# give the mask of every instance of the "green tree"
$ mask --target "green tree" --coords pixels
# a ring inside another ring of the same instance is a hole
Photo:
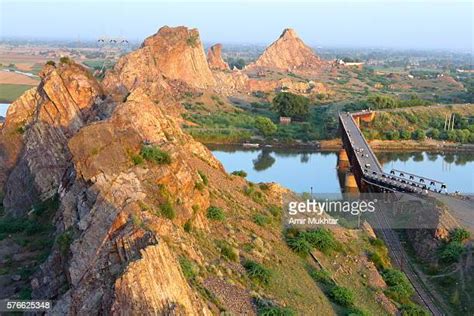
[[[309,112],[309,99],[303,96],[302,96],[287,92],[279,92],[273,100],[272,109],[280,114],[280,116],[283,116],[301,119],[308,116]]]
[[[407,140],[411,138],[411,133],[408,131],[404,130],[400,130],[399,135],[400,133],[400,138],[404,140]]]
[[[261,134],[265,136],[269,136],[273,135],[277,131],[277,127],[270,119],[266,117],[258,116],[255,121],[255,126]]]
[[[434,139],[439,139],[441,135],[441,133],[438,129],[434,128],[432,129],[428,132],[428,136]]]
[[[424,140],[426,137],[426,135],[424,131],[419,129],[415,130],[412,134],[412,139],[417,140]]]

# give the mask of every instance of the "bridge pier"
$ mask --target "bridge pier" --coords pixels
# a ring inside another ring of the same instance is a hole
[[[349,160],[348,154],[344,148],[342,148],[339,150],[338,157],[338,168],[342,170],[344,170],[348,169],[350,165]]]
[[[349,192],[354,192],[354,189],[358,191],[358,187],[356,179],[353,173],[351,172],[347,172],[345,176],[345,186],[346,190],[351,191]]]

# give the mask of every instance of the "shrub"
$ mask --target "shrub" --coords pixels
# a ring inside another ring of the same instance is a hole
[[[270,136],[276,133],[277,129],[277,127],[270,119],[266,117],[258,116],[255,121],[255,126],[261,135],[266,136]]]
[[[465,250],[464,246],[459,242],[457,241],[452,241],[443,247],[440,254],[440,257],[442,261],[448,263],[457,262]]]
[[[175,218],[176,216],[176,214],[173,206],[170,201],[166,201],[166,202],[160,205],[160,209],[161,213],[164,217],[169,219],[171,220]]]
[[[373,262],[377,269],[382,271],[390,267],[390,263],[377,252],[371,252],[368,254],[369,260],[371,260]]]
[[[335,239],[331,231],[324,229],[317,229],[312,231],[302,232],[303,238],[307,240],[312,246],[318,249],[324,253],[329,253],[334,250],[336,250],[339,246],[338,242]]]
[[[253,222],[260,226],[264,226],[269,223],[269,218],[267,216],[260,214],[255,214],[253,217]]]
[[[56,63],[54,61],[50,60],[49,59],[46,63],[46,65],[56,66]]]
[[[420,306],[413,304],[403,304],[400,309],[401,315],[406,316],[428,316],[431,314],[430,313]]]
[[[470,237],[470,232],[466,230],[463,228],[457,228],[450,232],[450,241],[461,242],[462,242],[469,239]]]
[[[247,173],[243,170],[236,170],[238,171],[234,171],[230,174],[237,176],[242,177],[244,178],[247,177]]]
[[[69,58],[70,57],[64,56],[60,58],[60,63],[63,64],[69,64],[73,61]]]
[[[196,182],[195,184],[195,188],[200,191],[203,191],[205,188],[205,186],[203,182]]]
[[[336,303],[342,306],[349,307],[353,306],[354,302],[354,296],[353,292],[349,289],[341,286],[334,286],[329,292],[329,297]]]
[[[73,234],[71,230],[68,230],[64,232],[57,237],[57,243],[60,251],[63,256],[66,256],[68,253],[73,240]]]
[[[292,316],[297,315],[295,311],[290,308],[274,306],[270,307],[264,307],[258,310],[258,316]]]
[[[282,208],[275,205],[270,205],[268,208],[268,210],[274,217],[279,218],[281,216],[282,212]]]
[[[186,41],[188,45],[194,48],[198,43],[198,36],[197,34],[193,34],[189,36]]]
[[[145,160],[155,162],[153,163],[162,164],[170,164],[171,162],[171,158],[169,154],[161,150],[157,147],[156,146],[144,145],[141,149],[140,154]]]
[[[185,257],[180,255],[179,259],[179,263],[183,272],[184,275],[187,280],[194,280],[196,277],[198,273],[197,268],[194,263],[189,260]]]
[[[138,155],[133,155],[131,158],[134,165],[140,165],[144,163],[144,160],[142,156]]]
[[[307,269],[309,274],[314,280],[323,284],[330,285],[334,285],[334,283],[331,277],[330,272],[324,269],[318,270],[311,266],[310,265]]]
[[[213,220],[219,221],[223,221],[225,219],[225,215],[221,208],[213,206],[210,206],[207,210],[207,218]]]
[[[287,243],[290,248],[294,251],[301,255],[305,256],[311,252],[312,248],[311,244],[305,239],[303,235],[300,234],[299,236],[287,238]]]
[[[238,259],[238,255],[236,251],[230,245],[223,241],[218,244],[220,251],[223,256],[231,261],[237,261]]]
[[[198,171],[198,173],[202,180],[203,184],[207,186],[209,182],[208,178],[202,171]]]
[[[262,265],[254,261],[250,260],[246,260],[243,264],[243,265],[246,270],[249,277],[259,283],[265,285],[269,284],[272,274],[271,270],[268,269]]]
[[[183,226],[184,231],[188,233],[192,232],[193,227],[192,225],[192,221],[189,219],[188,219]]]
[[[402,303],[408,301],[409,297],[415,293],[409,281],[403,272],[395,269],[390,268],[385,270],[382,274],[383,279],[384,279],[388,286],[388,288],[386,292],[387,296],[388,296],[398,302]]]

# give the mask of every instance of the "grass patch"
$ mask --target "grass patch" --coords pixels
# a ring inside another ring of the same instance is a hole
[[[176,213],[174,208],[171,202],[170,201],[166,201],[166,202],[160,205],[160,211],[162,215],[166,218],[171,220],[175,218],[176,217]]]
[[[269,223],[270,223],[270,219],[266,216],[261,214],[255,214],[252,219],[254,223],[256,223],[258,225],[263,227]]]
[[[263,266],[263,265],[251,260],[246,260],[243,264],[244,268],[245,268],[250,279],[251,279],[258,283],[258,284],[267,285],[269,284],[272,276],[272,271],[267,268]]]
[[[352,307],[354,303],[354,293],[348,288],[335,285],[329,292],[329,297],[336,303],[342,306],[347,307]]]
[[[333,234],[329,229],[320,228],[319,229],[307,231],[299,231],[290,229],[286,231],[286,240],[289,247],[294,251],[301,255],[305,256],[311,252],[315,248],[326,254],[330,254],[334,251],[340,251],[341,245],[335,239]]]
[[[169,154],[155,146],[149,145],[143,145],[140,152],[141,157],[146,160],[158,164],[170,164],[171,162],[171,158]]]
[[[221,221],[225,220],[225,215],[222,209],[218,207],[212,206],[210,206],[207,210],[206,218],[216,221]]]

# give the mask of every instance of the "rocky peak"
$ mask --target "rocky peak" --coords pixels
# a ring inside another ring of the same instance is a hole
[[[3,162],[0,171],[0,186],[5,189],[4,204],[8,213],[12,215],[22,216],[29,211],[28,207],[40,200],[46,199],[54,195],[57,190],[61,178],[69,163],[70,157],[67,147],[67,140],[94,117],[93,105],[103,98],[102,87],[85,68],[68,60],[56,66],[46,65],[40,73],[41,81],[38,87],[25,92],[21,97],[10,106],[5,124],[0,131],[0,146],[8,149],[0,152],[0,161]]]
[[[229,66],[223,59],[221,54],[222,52],[222,44],[219,44],[219,43],[214,45],[209,48],[207,54],[207,58],[209,65],[211,69],[220,70],[229,70]]]
[[[189,29],[185,27],[172,27],[164,26],[155,34],[147,38],[139,49],[121,58],[112,71],[108,73],[103,84],[111,91],[122,90],[131,91],[140,86],[147,89],[151,95],[160,95],[161,91],[169,89],[169,82],[175,80],[184,83],[192,88],[204,89],[217,85],[208,65],[201,40],[197,29]]]
[[[316,56],[312,49],[309,47],[301,40],[293,29],[287,28],[283,32],[280,37],[267,48],[254,64],[250,64],[248,68],[260,68],[281,69],[289,71],[296,69],[306,69],[317,68],[321,66],[322,62],[318,56]]]

